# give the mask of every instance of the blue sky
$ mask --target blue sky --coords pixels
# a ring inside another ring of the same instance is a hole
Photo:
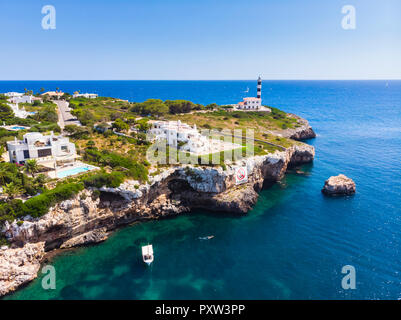
[[[253,79],[260,74],[266,79],[401,79],[401,1],[397,0],[236,0],[83,0],[79,1],[73,0],[0,0],[0,80],[83,80],[144,79]],[[342,15],[341,8],[345,5],[353,5],[356,9],[356,30],[344,30],[341,26]],[[56,30],[42,30],[42,7],[49,4],[56,8]]]

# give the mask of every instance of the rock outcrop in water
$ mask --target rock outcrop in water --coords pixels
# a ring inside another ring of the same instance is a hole
[[[7,267],[3,267],[3,272],[0,279],[0,294],[4,294],[35,278],[43,252],[59,248],[66,248],[104,241],[110,231],[118,227],[135,222],[175,215],[200,208],[242,214],[247,213],[257,201],[258,195],[264,184],[271,184],[281,179],[289,166],[299,165],[313,160],[315,152],[313,147],[305,144],[297,144],[284,151],[262,156],[257,156],[240,161],[224,170],[220,168],[202,167],[186,165],[169,168],[158,175],[150,178],[149,183],[141,185],[136,181],[127,181],[117,188],[101,188],[100,198],[91,190],[84,190],[73,199],[64,201],[58,204],[42,217],[37,219],[26,217],[22,225],[16,222],[6,223],[3,232],[14,247],[21,248],[5,250],[8,256],[17,254],[21,255],[21,259],[8,259]],[[236,185],[234,175],[237,166],[247,166],[248,180],[245,184]],[[18,273],[19,264],[24,260],[30,262],[31,267],[23,269],[23,276],[15,280],[14,274]]]
[[[356,187],[355,182],[351,179],[342,174],[339,175],[330,177],[327,181],[326,179],[325,184],[322,190],[323,193],[327,195],[351,195],[355,193],[356,191]]]

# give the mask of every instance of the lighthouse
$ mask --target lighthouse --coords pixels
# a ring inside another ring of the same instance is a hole
[[[262,84],[262,80],[260,76],[259,75],[257,82],[257,98],[260,99],[261,99],[261,94]]]
[[[243,101],[239,102],[236,106],[237,109],[244,110],[258,110],[262,107],[261,98],[262,79],[259,75],[257,82],[257,97],[249,97],[243,98]]]

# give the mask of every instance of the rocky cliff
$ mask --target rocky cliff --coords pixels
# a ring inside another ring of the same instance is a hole
[[[315,153],[314,147],[304,144],[298,144],[284,151],[277,151],[273,154],[252,157],[227,166],[226,170],[219,168],[192,166],[179,166],[166,169],[160,174],[151,178],[147,184],[139,185],[138,181],[127,181],[117,188],[101,188],[99,196],[91,190],[84,190],[76,197],[58,204],[50,209],[49,213],[39,219],[25,218],[23,224],[15,222],[5,225],[3,232],[16,249],[4,250],[17,250],[30,257],[30,267],[24,271],[25,277],[14,277],[21,258],[12,259],[13,254],[7,258],[8,265],[0,270],[0,295],[15,289],[23,282],[30,281],[35,277],[39,267],[43,250],[48,251],[58,248],[66,248],[103,241],[111,230],[134,222],[174,215],[200,208],[243,214],[249,211],[258,199],[258,192],[266,183],[271,184],[282,178],[288,167],[312,161]],[[247,167],[248,182],[236,186],[234,174],[237,166]],[[36,258],[32,259],[32,250],[37,252]],[[30,244],[41,244],[35,250]]]
[[[300,141],[309,139],[317,137],[316,136],[316,134],[311,126],[310,126],[308,121],[296,115],[292,114],[288,114],[289,116],[294,118],[297,119],[298,125],[298,127],[294,128],[289,128],[284,130],[276,131],[271,132],[275,134],[277,134],[276,135]]]
[[[44,253],[44,242],[36,242],[38,243],[27,244],[21,248],[10,249],[6,247],[0,248],[0,296],[4,295],[19,288],[19,287],[28,282],[33,280],[37,276]]]

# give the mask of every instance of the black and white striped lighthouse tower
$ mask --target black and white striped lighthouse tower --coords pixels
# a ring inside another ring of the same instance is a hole
[[[260,76],[258,77],[257,86],[257,98],[261,99],[261,94],[262,84],[262,80]]]

